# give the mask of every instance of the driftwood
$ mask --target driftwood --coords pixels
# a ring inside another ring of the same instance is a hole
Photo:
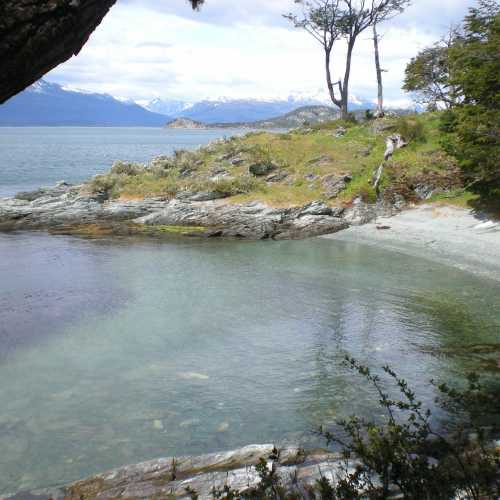
[[[45,74],[62,62],[79,53],[91,34],[116,2],[116,0],[0,0],[0,104],[35,82]],[[202,4],[204,0],[189,0],[194,8]]]
[[[376,22],[373,26],[373,30],[374,52],[376,71],[378,92],[377,109],[375,115],[378,119],[384,117],[384,103],[383,84],[383,80],[382,73],[388,71],[381,68],[380,58],[379,43],[380,38],[377,31],[377,25]]]
[[[395,150],[400,149],[407,146],[408,144],[400,134],[395,134],[390,136],[386,140],[386,150],[384,156],[384,161],[380,165],[375,173],[373,186],[378,194],[378,189],[380,181],[381,180],[386,162],[393,156]]]

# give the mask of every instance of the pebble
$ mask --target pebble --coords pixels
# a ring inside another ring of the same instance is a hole
[[[158,420],[154,420],[153,425],[154,429],[159,430],[163,430],[164,428],[163,422],[162,421],[157,419]]]
[[[222,422],[217,429],[217,433],[218,432],[222,433],[228,431],[230,424],[227,422]]]

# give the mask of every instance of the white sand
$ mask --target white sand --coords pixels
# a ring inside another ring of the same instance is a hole
[[[376,222],[357,227],[352,227],[345,231],[325,236],[325,238],[372,245],[413,256],[427,258],[500,281],[500,222],[476,214],[472,211],[453,207],[430,205],[424,205],[409,210],[390,218],[378,218]],[[391,229],[377,229],[386,225]]]

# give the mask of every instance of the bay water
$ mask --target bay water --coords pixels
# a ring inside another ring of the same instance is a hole
[[[500,344],[500,284],[426,260],[350,243],[321,239],[255,242],[184,239],[159,240],[139,238],[86,239],[35,232],[0,233],[0,486],[0,493],[60,484],[121,465],[162,456],[176,456],[225,450],[253,443],[319,445],[313,431],[349,414],[380,416],[376,395],[341,363],[347,353],[374,369],[388,363],[416,388],[417,395],[436,411],[436,420],[443,416],[434,405],[435,391],[428,381],[432,378],[460,384],[467,370],[476,369],[488,376],[496,375],[495,355],[474,347]],[[143,161],[178,147],[192,147],[217,137],[214,132],[131,129],[0,129],[0,185],[5,193],[64,180],[76,182],[108,168],[113,159]]]

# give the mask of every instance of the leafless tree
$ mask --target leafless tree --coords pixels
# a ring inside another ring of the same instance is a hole
[[[379,42],[380,38],[377,29],[377,24],[373,24],[373,29],[374,52],[377,82],[378,91],[377,96],[377,107],[376,116],[379,118],[384,116],[384,101],[383,82],[382,73],[387,70],[383,70],[381,67],[380,59]]]
[[[325,60],[327,84],[332,103],[340,109],[342,119],[348,118],[349,88],[354,47],[359,36],[367,29],[403,11],[411,0],[295,0],[293,2],[302,6],[302,15],[288,14],[284,16],[293,23],[295,27],[304,29],[310,34],[322,45],[325,52]],[[343,78],[334,83],[332,77],[332,58],[334,43],[343,38],[347,45],[347,51]],[[338,86],[338,97],[335,90]]]

